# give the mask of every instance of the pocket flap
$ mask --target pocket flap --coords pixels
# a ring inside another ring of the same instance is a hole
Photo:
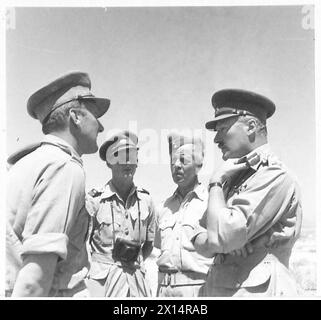
[[[249,275],[246,280],[242,282],[242,287],[255,287],[265,283],[266,282],[270,279],[271,275],[271,261],[263,261],[256,266],[250,271]]]
[[[211,282],[210,286],[215,287],[237,289],[243,287],[255,287],[265,283],[270,279],[271,275],[271,261],[265,261],[260,263],[251,270],[248,269],[236,264],[224,264],[214,265],[209,272],[209,278]]]
[[[171,216],[167,216],[162,219],[160,223],[159,228],[162,230],[164,230],[168,228],[173,228],[175,226],[176,222],[176,220],[174,216],[172,214]]]
[[[108,225],[112,224],[112,214],[110,209],[109,204],[107,205],[101,205],[97,213],[96,218],[99,224],[100,224],[104,223]]]

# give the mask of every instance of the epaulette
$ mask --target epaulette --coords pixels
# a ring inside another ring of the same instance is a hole
[[[11,165],[13,165],[20,160],[20,159],[36,150],[41,144],[41,142],[37,142],[39,143],[30,144],[26,146],[21,148],[15,152],[10,155],[7,160],[7,163]]]
[[[100,191],[99,191],[94,188],[87,193],[92,197],[97,197],[99,196],[104,192]]]
[[[137,189],[138,192],[145,193],[149,195],[150,194],[146,189],[140,188],[142,189]]]

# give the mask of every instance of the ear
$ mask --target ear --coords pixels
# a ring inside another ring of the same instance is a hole
[[[72,122],[77,126],[80,124],[81,120],[81,113],[79,112],[80,111],[74,108],[71,108],[69,111],[69,115]]]
[[[247,131],[248,135],[251,135],[256,132],[257,127],[257,123],[256,123],[255,119],[249,119],[247,125]]]

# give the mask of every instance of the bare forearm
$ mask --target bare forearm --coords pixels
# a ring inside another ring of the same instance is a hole
[[[57,262],[57,255],[53,254],[46,254],[44,255],[31,255],[26,257],[23,268],[20,271],[16,280],[12,296],[19,297],[31,297],[48,296],[49,292],[51,288],[54,274],[55,267]]]

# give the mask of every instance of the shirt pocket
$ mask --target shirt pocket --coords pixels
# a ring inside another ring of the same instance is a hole
[[[113,238],[117,236],[121,231],[121,220],[114,211],[114,220],[112,214],[109,203],[106,205],[101,205],[100,209],[99,209],[95,218],[96,222],[94,225],[94,238],[96,242],[103,246],[105,245],[110,246],[113,242]]]
[[[260,263],[251,270],[248,277],[243,282],[241,277],[240,282],[242,282],[241,287],[245,288],[256,287],[261,285],[265,283],[270,280],[272,272],[272,266],[273,262],[271,261],[263,261]]]
[[[159,225],[160,232],[161,236],[161,249],[164,250],[170,250],[174,242],[174,228],[176,224],[176,220],[174,216],[165,216],[161,221]]]
[[[185,250],[193,252],[195,251],[195,248],[193,244],[190,239],[192,239],[194,232],[196,226],[194,225],[196,224],[191,221],[184,221],[182,224],[181,233],[182,245]]]
[[[132,234],[132,240],[139,241],[139,237],[141,242],[145,242],[146,238],[147,231],[149,227],[148,223],[150,220],[148,219],[149,215],[149,209],[147,205],[141,201],[140,204],[140,226],[139,228],[138,210],[137,206],[129,208],[128,210],[129,216],[131,221],[128,221],[128,223],[132,223],[133,228],[134,230],[134,234]],[[139,229],[140,227],[140,231],[139,233]]]
[[[263,261],[251,269],[233,263],[231,264],[217,264],[212,266],[209,272],[210,286],[213,287],[234,289],[247,288],[251,288],[250,290],[254,292],[256,287],[260,287],[261,285],[266,283],[270,280],[271,276],[271,270],[272,266],[270,261]]]

